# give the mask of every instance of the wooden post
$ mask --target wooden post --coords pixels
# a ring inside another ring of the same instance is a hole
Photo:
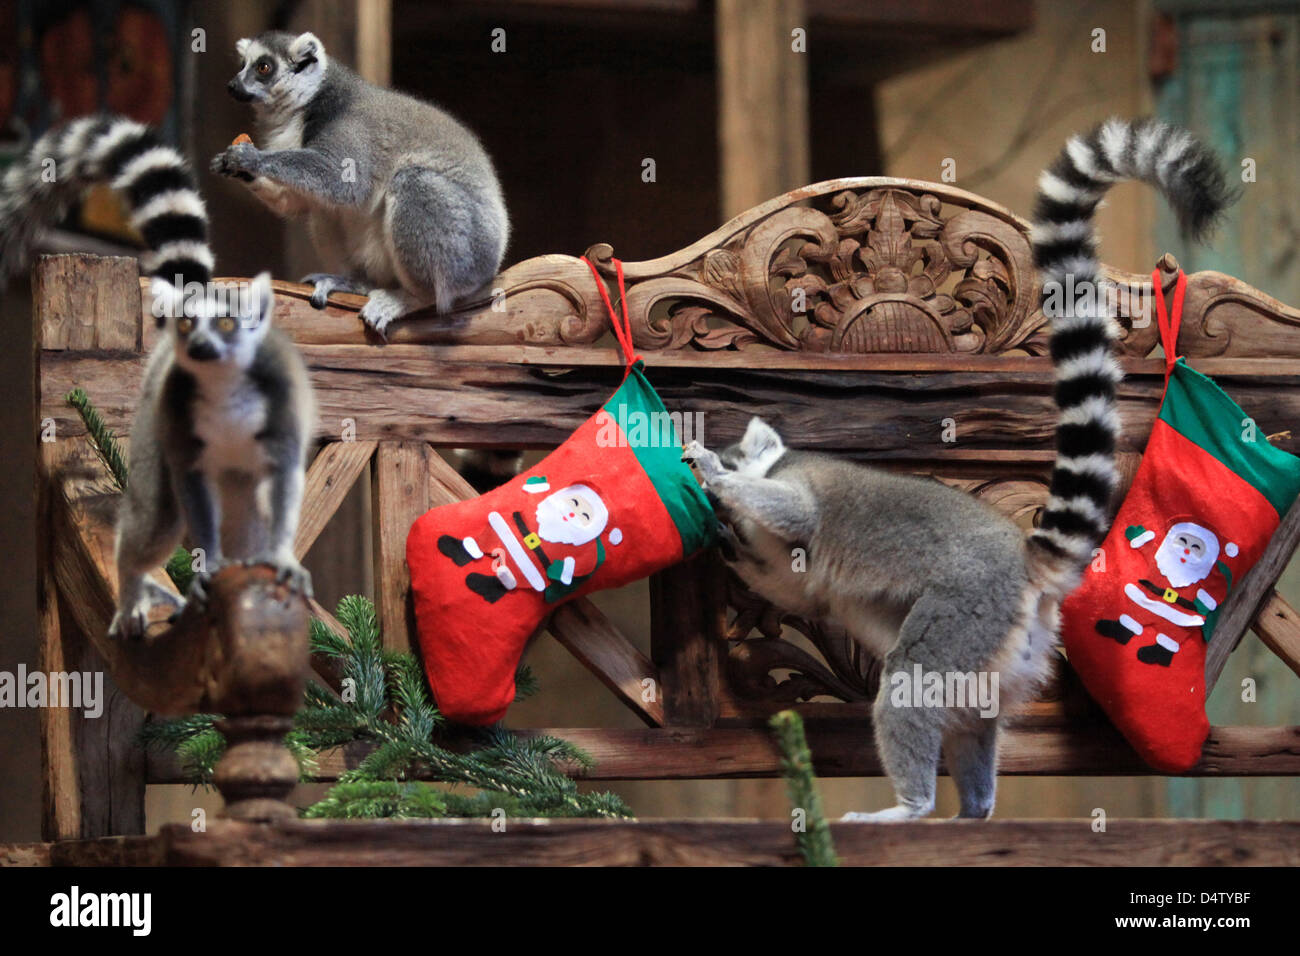
[[[665,726],[710,727],[717,718],[719,709],[717,689],[721,676],[722,643],[719,617],[726,609],[715,600],[723,591],[717,557],[707,552],[651,576],[651,655],[661,674]]]
[[[717,0],[715,26],[722,217],[723,221],[791,189],[806,185],[810,174],[808,108],[807,53],[795,51],[793,30],[807,28],[803,0]]]
[[[435,453],[424,442],[380,442],[373,460],[372,495],[375,589],[375,605],[384,646],[390,650],[409,651],[413,646],[414,625],[410,589],[410,576],[405,557],[406,537],[414,521],[429,510],[429,456]]]
[[[68,614],[60,614],[52,545],[55,539],[55,475],[70,452],[69,441],[47,433],[41,422],[41,351],[120,352],[140,351],[142,343],[142,308],[138,269],[135,259],[76,255],[42,257],[33,269],[34,439],[41,442],[35,481],[39,648],[38,669],[45,674],[75,674],[101,684],[100,713],[94,718],[66,706],[45,708],[42,712],[43,837],[52,840],[144,833],[144,756],[135,739],[146,713],[121,695],[87,634],[81,631]]]

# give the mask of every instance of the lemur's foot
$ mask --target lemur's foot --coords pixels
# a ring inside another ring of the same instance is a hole
[[[370,291],[367,303],[361,310],[360,315],[363,321],[382,337],[386,339],[386,331],[391,322],[420,308],[423,304],[413,296],[402,290],[375,289]]]
[[[276,583],[286,584],[291,592],[301,594],[309,599],[314,597],[310,572],[293,557],[279,554],[266,554],[253,557],[243,562],[244,566],[269,565],[276,571]]]
[[[717,454],[707,449],[697,440],[693,440],[684,447],[682,461],[692,463],[700,476],[706,484],[722,475],[726,470]]]
[[[309,301],[313,308],[322,310],[326,307],[330,293],[341,292],[367,295],[370,289],[359,281],[345,275],[326,273],[313,273],[301,278],[300,283],[314,286],[313,293]]]
[[[144,636],[148,621],[149,610],[151,606],[147,600],[141,600],[128,609],[118,609],[113,618],[109,628],[108,634],[109,640],[139,640]]]
[[[215,570],[197,571],[192,579],[186,595],[186,605],[192,605],[203,611],[207,608],[210,596],[208,588]]]
[[[841,822],[867,822],[874,823],[897,822],[920,819],[928,815],[930,811],[902,804],[884,810],[873,812],[851,812],[844,814],[841,818]]]

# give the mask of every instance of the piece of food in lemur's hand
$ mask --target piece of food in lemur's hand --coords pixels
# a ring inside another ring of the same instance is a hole
[[[360,317],[382,336],[392,321],[431,304],[442,314],[473,293],[486,293],[501,264],[510,230],[502,191],[490,159],[475,135],[443,110],[412,97],[368,83],[330,57],[316,35],[272,32],[237,42],[242,67],[227,86],[232,96],[252,105],[263,150],[250,143],[234,143],[211,161],[214,172],[249,179],[252,192],[279,216],[305,217],[325,270],[302,279],[315,287],[311,305],[323,309],[332,290],[369,295]]]
[[[241,133],[232,141],[232,145],[236,146],[245,144],[252,145],[253,143],[252,138],[246,133]],[[254,178],[251,174],[244,172],[233,174],[233,178],[248,182],[252,182]]]
[[[27,264],[37,232],[56,222],[89,183],[110,183],[130,206],[130,222],[147,240],[141,270],[152,277],[152,310],[162,333],[149,357],[130,433],[129,481],[118,512],[116,550],[120,599],[109,633],[117,638],[141,636],[154,603],[176,600],[147,576],[171,555],[186,533],[200,565],[189,596],[201,601],[211,574],[229,562],[270,564],[289,585],[310,595],[310,576],[292,554],[303,489],[305,456],[314,427],[314,406],[305,364],[290,341],[270,326],[274,300],[268,273],[243,286],[213,287],[207,213],[188,163],[152,129],[121,116],[80,118],[47,133],[5,173],[0,194],[0,265],[8,275]],[[56,176],[45,176],[48,158],[56,162]]]
[[[1057,455],[1041,523],[1029,536],[993,507],[946,485],[811,452],[787,450],[776,430],[755,417],[739,443],[717,454],[693,442],[685,451],[732,534],[724,536],[724,557],[749,587],[782,609],[839,624],[885,665],[872,719],[880,759],[896,790],[897,806],[874,814],[850,814],[847,819],[882,821],[921,817],[932,812],[940,752],[959,791],[961,817],[988,817],[995,803],[998,718],[1027,699],[1047,675],[1055,653],[1060,603],[1073,589],[1110,523],[1110,499],[1118,481],[1113,453],[1120,426],[1114,397],[1121,373],[1110,346],[1118,332],[1106,309],[1092,215],[1109,187],[1118,181],[1137,179],[1159,187],[1192,235],[1199,235],[1231,199],[1217,159],[1185,131],[1153,121],[1110,120],[1086,136],[1074,137],[1041,179],[1031,238],[1043,290],[1090,290],[1066,315],[1051,318],[1050,352],[1056,369]],[[978,705],[933,707],[917,698],[916,674],[970,678],[964,686]],[[807,558],[793,562],[794,548]]]

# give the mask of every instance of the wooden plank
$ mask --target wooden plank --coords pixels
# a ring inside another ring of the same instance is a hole
[[[1056,415],[1051,393],[1054,376],[1045,364],[1039,371],[934,372],[657,368],[650,374],[669,410],[701,415],[710,428],[706,438],[715,445],[740,436],[751,414],[763,415],[805,447],[880,459],[946,459],[993,451],[1051,455]],[[312,371],[323,422],[353,417],[361,440],[420,441],[459,447],[553,447],[561,443],[599,407],[619,381],[616,368],[576,366],[561,375],[509,363],[439,362],[418,347],[384,353],[379,361],[373,348],[313,345],[302,349]],[[123,433],[129,430],[142,363],[102,355],[79,357],[49,351],[43,355],[42,414],[55,419],[60,435],[80,435],[84,429],[62,397],[78,383],[91,394],[109,426]],[[1300,418],[1300,374],[1286,381],[1222,375],[1217,379],[1266,435],[1290,429]],[[1146,375],[1127,379],[1120,389],[1121,452],[1141,451],[1157,411],[1164,378]],[[956,441],[944,441],[944,419],[954,419]],[[1300,448],[1300,432],[1279,447]]]
[[[1243,577],[1241,582],[1225,601],[1206,652],[1205,668],[1207,697],[1212,691],[1230,655],[1260,612],[1263,605],[1273,593],[1275,584],[1300,545],[1300,501],[1296,501],[1288,511],[1261,558]]]
[[[572,601],[558,608],[550,617],[547,628],[555,639],[650,727],[664,726],[665,721],[662,679],[658,668],[647,658],[589,600]]]
[[[375,588],[375,605],[384,646],[389,649],[404,652],[411,651],[416,643],[409,570],[405,558],[406,539],[412,523],[429,509],[429,460],[434,453],[422,442],[384,442],[379,443],[373,459],[372,504]]]
[[[584,597],[558,608],[549,618],[546,626],[554,638],[649,726],[660,726],[665,723],[659,669],[615,628],[598,608]],[[429,457],[430,491],[430,507],[446,504],[476,496],[474,489],[436,452]],[[652,700],[643,699],[645,689],[642,683],[647,678],[653,681],[656,692]]]
[[[779,776],[780,755],[766,726],[706,728],[613,729],[609,728],[532,728],[515,731],[521,735],[544,734],[562,738],[585,750],[596,761],[592,769],[568,768],[575,776],[591,781],[630,780],[734,779]],[[1156,776],[1110,725],[1087,722],[1080,725],[1039,725],[1011,728],[1004,736],[998,771],[1007,776]],[[1184,777],[1276,776],[1300,775],[1300,727],[1213,726],[1201,760]],[[808,720],[806,731],[817,774],[824,777],[882,776],[868,722],[836,723]],[[372,749],[371,743],[353,743],[321,755],[317,780],[330,781],[357,765]],[[174,761],[164,755],[150,758],[149,783],[185,783]],[[448,737],[453,746],[471,747],[474,738]]]
[[[157,836],[140,836],[136,835],[72,840],[55,843],[18,843],[0,844],[0,867],[10,866],[45,867],[53,866],[88,867],[160,866],[162,862],[161,850],[162,846]]]
[[[489,820],[288,821],[264,827],[221,820],[209,822],[206,833],[196,834],[186,825],[171,824],[160,832],[161,856],[167,865],[352,866],[612,866],[799,865],[800,859],[788,820],[553,820],[508,820],[504,833]],[[1060,866],[1294,866],[1300,863],[1300,822],[1196,820],[1112,819],[1103,833],[1094,832],[1089,819],[1050,820],[920,821],[887,824],[831,823],[831,834],[842,864],[853,866]]]
[[[717,70],[721,213],[724,220],[808,182],[810,171],[808,124],[808,52],[792,50],[794,28],[808,30],[803,0],[716,0],[714,29]]]
[[[295,554],[301,561],[344,500],[373,455],[377,442],[364,441],[338,441],[327,444],[314,459],[306,475],[302,507],[293,547]]]
[[[715,597],[723,593],[717,559],[706,552],[651,576],[650,587],[652,657],[663,673],[666,723],[670,726],[710,727],[719,715],[718,687],[723,647],[721,631],[726,608]]]
[[[1300,613],[1278,594],[1274,592],[1255,619],[1253,627],[1264,643],[1295,673],[1300,677]]]
[[[138,264],[133,258],[73,254],[40,257],[33,270],[33,303],[40,347],[46,349],[86,350],[90,349],[138,351],[142,345],[143,304]]]

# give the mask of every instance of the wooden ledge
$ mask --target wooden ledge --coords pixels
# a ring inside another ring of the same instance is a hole
[[[0,846],[0,862],[12,865],[62,865],[329,866],[609,865],[638,866],[797,865],[801,862],[787,820],[507,820],[505,832],[494,831],[491,820],[418,821],[295,821],[266,825],[217,820],[201,834],[180,823],[163,827],[158,836]],[[844,865],[857,866],[1300,866],[1300,821],[1255,821],[1112,819],[1103,833],[1093,831],[1093,819],[961,821],[933,820],[893,824],[831,823],[835,847]]]

